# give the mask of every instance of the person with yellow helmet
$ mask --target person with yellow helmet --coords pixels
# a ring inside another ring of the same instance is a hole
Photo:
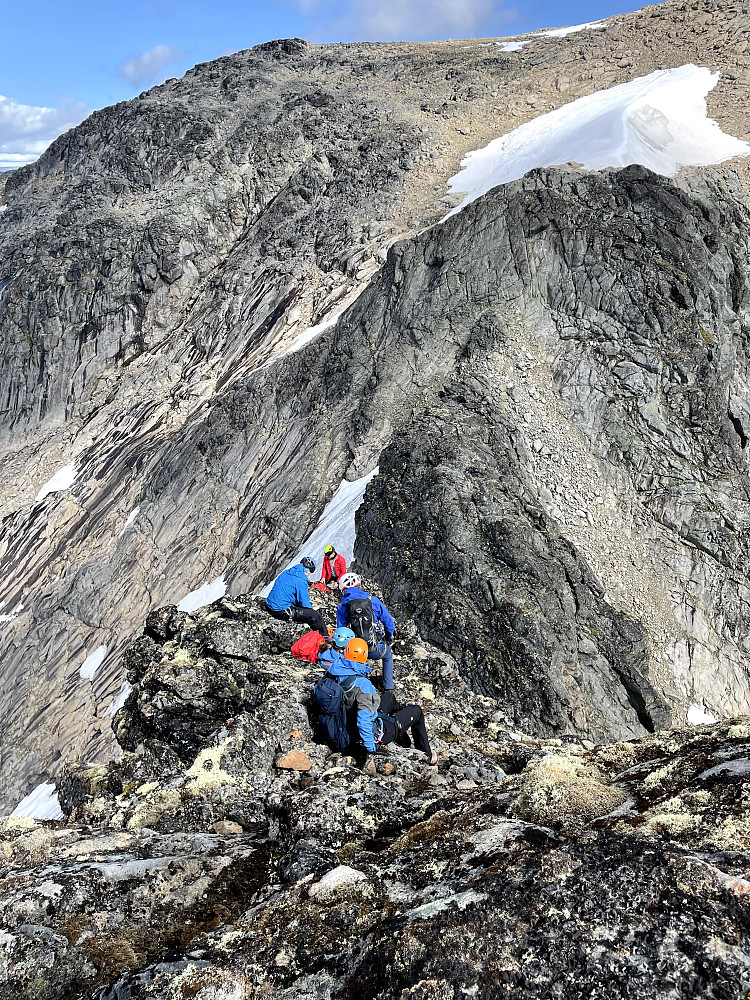
[[[321,572],[321,581],[328,587],[332,589],[338,589],[340,578],[346,574],[347,570],[346,562],[343,556],[335,550],[334,546],[329,544],[325,546],[324,555]]]

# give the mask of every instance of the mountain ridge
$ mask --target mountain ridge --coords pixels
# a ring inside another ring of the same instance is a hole
[[[8,803],[61,767],[66,755],[112,753],[105,711],[123,681],[120,656],[147,612],[228,570],[232,593],[259,585],[298,547],[341,479],[369,472],[411,398],[416,414],[449,377],[456,347],[467,334],[433,340],[446,355],[430,360],[419,354],[431,337],[422,320],[405,314],[408,344],[416,359],[400,371],[408,392],[380,387],[380,349],[401,350],[398,340],[377,331],[393,314],[373,293],[372,278],[397,265],[411,239],[440,241],[440,233],[415,237],[445,213],[445,183],[466,151],[544,110],[667,64],[687,62],[708,49],[726,65],[708,108],[730,131],[750,64],[741,40],[747,16],[739,3],[670,4],[611,19],[606,29],[536,40],[513,54],[483,43],[397,43],[333,46],[275,42],[204,65],[137,98],[96,114],[55,143],[39,161],[6,177],[2,229],[4,432],[3,610],[23,609],[5,625],[0,656],[4,665]],[[662,679],[680,712],[688,704],[692,660],[734,641],[722,633],[698,568],[692,597],[677,602],[677,631],[687,638],[674,658],[681,684]],[[678,177],[675,193],[692,184],[697,204],[721,197],[726,216],[743,211],[745,163],[685,174],[720,178],[713,192]],[[351,352],[345,341],[365,304],[372,309],[350,362],[362,404],[342,381],[331,396],[322,351]],[[258,372],[303,332],[360,294],[343,319],[318,341]],[[71,460],[79,465],[73,489],[33,503],[40,485]],[[565,502],[545,500],[567,517],[564,530],[603,573],[602,561]],[[90,684],[77,674],[86,656],[104,643],[109,655]],[[732,384],[736,441],[747,435],[741,379]],[[621,610],[634,600],[632,585],[613,598]],[[562,406],[579,405],[578,419],[587,424],[586,404],[569,395]],[[744,280],[736,269],[734,298],[742,309]],[[711,569],[713,588],[728,587],[720,572]],[[572,189],[576,181],[569,169],[559,172]],[[669,518],[679,533],[691,520]],[[650,591],[666,607],[672,599]]]

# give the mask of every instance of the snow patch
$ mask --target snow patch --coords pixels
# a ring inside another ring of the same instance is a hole
[[[80,668],[80,676],[85,679],[92,680],[97,670],[101,665],[107,654],[107,645],[101,645],[92,653],[87,656]]]
[[[691,704],[687,712],[687,722],[691,725],[713,724],[719,721],[705,709],[705,705],[695,703]]]
[[[138,516],[140,512],[140,506],[137,506],[130,514],[127,519],[122,529],[118,534],[118,538],[122,536],[122,535],[126,530],[135,520]]]
[[[319,323],[308,328],[298,335],[288,348],[277,357],[274,360],[296,352],[319,336],[324,331],[335,325],[338,319],[344,310],[335,311],[331,316]]]
[[[533,168],[574,162],[591,171],[639,163],[659,174],[673,177],[682,166],[716,164],[736,156],[750,156],[750,144],[722,132],[718,124],[707,117],[706,96],[718,81],[720,75],[704,67],[688,65],[676,69],[663,70],[577,100],[531,121],[466,156],[462,162],[462,170],[447,182],[452,193],[465,193],[464,201],[445,215],[446,219],[496,186],[519,178]]]
[[[36,497],[35,502],[39,502],[45,498],[49,494],[70,489],[75,481],[76,470],[74,461],[59,470],[40,490]]]
[[[227,588],[224,573],[212,581],[201,586],[184,597],[176,606],[179,611],[190,613],[222,598],[226,593]]]
[[[40,819],[61,820],[65,818],[61,809],[56,789],[54,783],[41,783],[20,802],[12,812],[12,816]]]
[[[0,623],[6,623],[11,621],[17,617],[22,612],[24,607],[23,603],[19,602],[12,612],[0,615]],[[4,606],[4,601],[0,606]]]
[[[286,568],[297,564],[304,556],[309,555],[314,559],[318,572],[322,566],[324,549],[327,544],[332,544],[338,553],[344,556],[348,566],[352,563],[356,535],[355,524],[356,512],[362,502],[367,485],[377,474],[379,470],[376,466],[369,474],[355,481],[342,481],[333,497],[325,507],[315,528],[307,540],[299,549]],[[271,581],[259,594],[264,597],[269,593],[274,581]]]
[[[513,41],[501,43],[501,42],[494,43],[500,48],[500,51],[507,52],[511,52],[520,50],[526,45],[530,44],[531,39],[521,41]]]
[[[549,29],[538,33],[535,37],[565,37],[568,35],[586,30],[599,30],[607,27],[607,21],[593,21],[573,26],[554,29]]]
[[[120,692],[110,704],[104,712],[104,717],[113,716],[124,706],[125,702],[133,689],[131,684],[127,681],[123,681]]]

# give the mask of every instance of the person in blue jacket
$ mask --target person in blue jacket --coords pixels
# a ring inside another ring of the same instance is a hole
[[[380,698],[376,689],[368,678],[371,668],[367,664],[367,647],[363,640],[359,640],[363,648],[362,652],[350,651],[348,643],[358,641],[351,630],[345,627],[339,627],[334,632],[332,638],[333,648],[319,654],[319,663],[345,688],[345,704],[348,718],[356,718],[356,734],[350,729],[351,743],[357,743],[357,737],[369,755],[375,752],[375,726]],[[352,677],[356,678],[352,682],[346,685],[341,682]],[[358,660],[349,658],[349,656],[358,656]]]
[[[382,663],[384,691],[392,691],[394,686],[393,671],[393,655],[390,646],[395,630],[395,622],[385,605],[376,597],[361,589],[361,578],[355,573],[346,573],[339,581],[339,586],[342,592],[342,598],[337,610],[337,626],[352,626],[349,604],[353,601],[362,602],[369,602],[371,609],[376,642],[369,642],[369,658],[373,660],[381,659]]]
[[[325,637],[329,636],[322,613],[312,608],[309,595],[308,577],[315,572],[315,561],[306,555],[300,562],[281,573],[275,581],[265,601],[268,612],[277,619],[308,624],[312,628]]]
[[[344,688],[344,701],[348,718],[353,721],[348,727],[351,745],[355,748],[361,744],[367,754],[362,766],[367,766],[373,754],[387,752],[387,745],[395,740],[405,746],[411,746],[410,729],[416,749],[423,752],[432,766],[437,765],[437,754],[431,749],[426,730],[424,715],[420,706],[412,703],[399,709],[394,696],[390,691],[380,695],[367,676],[372,668],[367,665],[368,645],[347,627],[339,627],[334,632],[331,641],[334,647],[319,654],[319,662]],[[356,718],[356,731],[353,725]]]

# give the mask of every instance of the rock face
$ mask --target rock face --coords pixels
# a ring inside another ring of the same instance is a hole
[[[126,653],[133,690],[114,722],[126,752],[105,767],[70,766],[60,788],[68,824],[8,818],[0,822],[0,997],[4,1000],[150,1000],[362,997],[366,998],[557,997],[733,997],[748,987],[750,836],[747,807],[750,777],[750,719],[746,718],[596,747],[573,739],[535,739],[508,726],[495,700],[469,691],[448,658],[423,641],[409,623],[395,645],[398,698],[421,699],[440,764],[433,769],[417,751],[394,745],[371,777],[350,758],[316,743],[307,685],[319,668],[291,659],[287,649],[300,627],[275,622],[249,597],[218,602],[189,617],[167,607],[149,617],[144,635]],[[313,765],[304,774],[274,765],[275,753],[305,751]],[[187,746],[184,721],[191,716],[206,723]],[[176,699],[175,664],[182,665],[183,708]]]
[[[339,483],[381,467],[361,514],[358,555],[401,619],[412,619],[478,693],[501,698],[503,712],[541,735],[577,733],[597,739],[644,735],[696,702],[723,716],[748,711],[747,587],[747,194],[742,165],[691,171],[672,182],[635,168],[589,175],[570,167],[537,171],[489,194],[443,224],[445,183],[466,151],[546,110],[661,67],[711,59],[724,73],[710,110],[738,137],[746,132],[747,14],[741,5],[708,0],[698,5],[673,2],[613,20],[605,30],[537,38],[517,53],[477,44],[314,46],[295,40],[275,42],[201,66],[127,103],[98,112],[54,144],[37,163],[2,178],[0,228],[2,560],[2,800],[7,808],[78,755],[103,765],[115,750],[110,723],[126,669],[123,653],[148,613],[223,575],[231,597],[258,588],[304,541]],[[73,487],[34,500],[52,474],[73,464]],[[139,715],[132,739],[158,738],[159,710]],[[333,320],[342,316],[302,349],[289,354],[306,328]],[[218,676],[201,679],[196,697],[223,698]],[[90,678],[79,673],[88,656],[106,646],[103,663]],[[232,691],[237,667],[217,671]],[[196,748],[189,740],[169,752],[184,757]]]

